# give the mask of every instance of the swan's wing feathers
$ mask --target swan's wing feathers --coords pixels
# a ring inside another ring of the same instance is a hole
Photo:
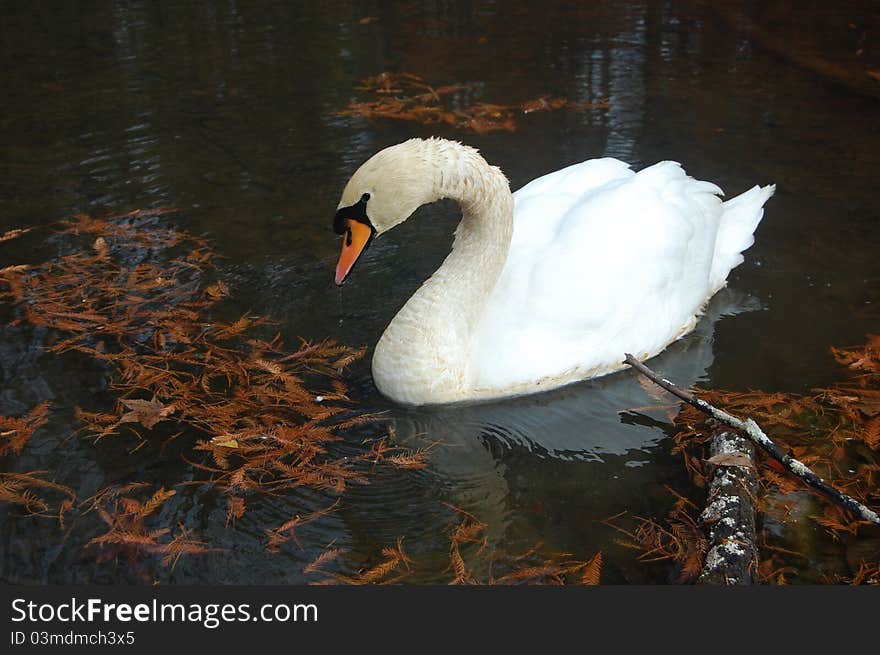
[[[583,189],[573,188],[573,182],[591,169],[588,162],[536,180],[556,193],[544,195],[529,185],[517,194],[514,237],[507,264],[489,302],[480,330],[476,355],[482,381],[493,384],[534,379],[551,370],[589,369],[593,362],[617,361],[628,346],[633,352],[658,352],[690,322],[708,297],[708,284],[722,204],[715,185],[688,177],[676,162],[661,162],[635,174],[615,160],[601,160],[593,172],[607,172],[603,182]]]
[[[724,203],[722,215],[719,226],[710,278],[711,289],[715,291],[724,285],[731,270],[743,262],[742,252],[754,243],[754,232],[763,216],[763,206],[775,191],[775,184],[763,187],[757,186]]]
[[[553,172],[533,180],[515,192],[514,196],[517,201],[532,197],[547,198],[559,194],[575,194],[580,195],[600,187],[615,179],[627,178],[633,175],[628,164],[613,158],[600,158],[581,162]]]
[[[622,179],[616,179],[574,198],[542,250],[521,258],[522,266],[530,269],[531,285],[529,303],[543,316],[556,314],[568,320],[580,316],[573,329],[590,329],[608,323],[610,305],[634,306],[642,297],[670,291],[682,282],[697,287],[707,283],[721,203],[715,194],[720,191],[717,186],[689,178],[676,162],[662,162]],[[681,298],[679,288],[673,298]]]

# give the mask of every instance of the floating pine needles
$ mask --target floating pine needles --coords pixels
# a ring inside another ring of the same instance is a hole
[[[379,461],[400,468],[423,468],[424,454],[387,446],[341,444],[345,430],[375,418],[352,411],[340,373],[363,355],[365,349],[343,346],[328,340],[287,347],[280,335],[268,333],[270,319],[245,314],[230,322],[216,321],[214,308],[230,291],[214,270],[216,255],[206,240],[162,225],[162,217],[174,210],[149,210],[102,218],[81,216],[63,225],[56,238],[65,254],[44,264],[11,266],[0,270],[0,299],[14,306],[14,324],[23,322],[49,329],[47,350],[53,354],[79,353],[107,369],[116,405],[97,409],[76,408],[81,434],[98,446],[106,439],[134,438],[139,446],[158,438],[166,444],[184,433],[196,437],[195,445],[183,456],[207,484],[227,495],[227,526],[232,526],[246,513],[248,495],[277,495],[298,487],[338,495],[352,482],[365,483]],[[159,488],[149,499],[138,499],[125,493],[142,491],[138,485],[91,498],[90,509],[98,512],[109,530],[89,542],[90,547],[112,548],[128,556],[145,552],[159,555],[171,566],[182,554],[211,551],[182,527],[173,536],[167,527],[147,527],[146,520],[176,492]],[[46,421],[48,406],[43,403],[21,418],[0,417],[0,455],[20,453],[35,430]],[[1,501],[13,503],[32,513],[45,513],[50,508],[31,488],[50,485],[35,474],[3,474]],[[327,512],[321,511],[268,530],[270,552],[294,537],[295,526]],[[11,231],[4,240],[24,232]]]
[[[449,528],[448,564],[443,574],[448,585],[520,585],[524,584],[545,585],[599,585],[603,561],[601,552],[597,552],[589,561],[580,561],[573,558],[570,553],[544,553],[537,544],[523,553],[512,555],[490,547],[488,532],[489,526],[470,513],[456,507],[448,506],[455,513],[456,521]],[[404,551],[404,538],[398,538],[395,545],[383,548],[378,562],[352,573],[343,573],[340,569],[346,550],[330,546],[304,568],[305,574],[319,574],[325,577],[310,583],[322,585],[343,583],[355,585],[372,584],[397,584],[417,576],[420,566]]]
[[[163,566],[170,566],[172,570],[181,556],[187,554],[200,554],[223,550],[209,547],[206,543],[195,538],[187,528],[180,524],[173,535],[170,528],[148,526],[147,522],[154,524],[161,523],[156,518],[158,511],[176,494],[176,490],[167,490],[162,487],[140,500],[135,496],[149,490],[149,486],[138,483],[124,487],[105,489],[84,503],[89,506],[86,512],[96,511],[107,528],[107,532],[90,540],[86,546],[101,548],[98,563],[123,558],[133,565],[138,564],[144,555],[161,555]]]
[[[0,416],[0,457],[10,453],[19,455],[26,444],[37,429],[46,423],[49,409],[49,402],[43,402],[32,409],[25,415],[19,418]]]
[[[693,515],[697,509],[694,503],[668,488],[676,498],[675,503],[663,523],[637,516],[631,518],[632,527],[626,528],[618,524],[626,519],[625,512],[605,520],[603,523],[624,536],[616,541],[619,545],[638,551],[637,560],[643,562],[672,561],[678,570],[674,580],[679,583],[693,582],[699,576],[708,547],[708,543],[697,521]]]
[[[45,479],[46,471],[33,471],[29,472],[0,472],[0,503],[7,503],[20,507],[27,515],[59,518],[59,522],[63,524],[63,514],[70,509],[76,498],[75,492],[69,487]],[[49,494],[60,496],[63,500],[57,505],[58,509],[55,513],[52,509],[57,501],[49,498]]]
[[[344,116],[358,116],[369,120],[386,119],[413,121],[426,125],[442,124],[480,134],[497,131],[515,132],[520,116],[530,113],[563,109],[574,111],[584,111],[590,109],[604,109],[610,106],[607,99],[592,103],[577,103],[561,97],[546,96],[516,104],[506,105],[479,103],[463,105],[463,97],[468,89],[466,85],[431,86],[421,76],[410,73],[396,73],[384,72],[366,79],[358,89],[367,97],[363,100],[350,102],[347,108],[336,114]]]

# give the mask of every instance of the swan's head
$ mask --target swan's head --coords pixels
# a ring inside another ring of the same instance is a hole
[[[334,229],[337,234],[344,235],[342,249],[336,269],[335,283],[340,286],[351,272],[356,263],[375,237],[389,230],[406,220],[420,206],[436,199],[435,178],[437,171],[437,163],[431,163],[425,140],[412,139],[403,143],[384,149],[373,156],[358,168],[345,187],[334,220]]]

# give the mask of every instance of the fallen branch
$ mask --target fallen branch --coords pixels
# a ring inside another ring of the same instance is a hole
[[[624,362],[661,387],[702,412],[735,429],[740,430],[752,441],[803,481],[866,521],[880,525],[880,516],[875,512],[850,496],[832,487],[805,465],[785,452],[771,440],[750,417],[744,421],[719,409],[681,389],[671,382],[661,377],[631,355],[626,353]]]
[[[710,543],[698,582],[702,584],[731,585],[750,585],[753,581],[754,573],[757,569],[756,520],[755,499],[758,485],[754,462],[754,448],[749,440],[719,427],[715,429],[710,448],[710,457],[707,463],[714,465],[706,507],[700,515],[700,521]]]

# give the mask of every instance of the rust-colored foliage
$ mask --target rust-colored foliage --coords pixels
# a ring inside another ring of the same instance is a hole
[[[12,453],[16,455],[20,454],[25,445],[37,429],[46,423],[49,409],[49,402],[43,402],[32,409],[22,417],[17,418],[0,416],[0,457]]]
[[[536,546],[524,553],[516,556],[494,553],[490,558],[491,569],[486,584],[493,585],[515,585],[522,584],[545,585],[574,585],[595,586],[600,584],[601,572],[603,561],[601,550],[587,561],[574,560],[570,553],[541,553]]]
[[[338,494],[351,482],[364,482],[379,462],[400,468],[424,468],[426,453],[389,446],[385,439],[338,454],[332,446],[348,427],[374,419],[351,412],[340,372],[363,355],[364,349],[341,346],[329,340],[287,348],[279,335],[265,336],[270,320],[247,314],[227,323],[213,319],[212,308],[231,293],[225,283],[214,276],[215,253],[203,239],[157,224],[157,218],[174,210],[149,210],[102,218],[80,216],[62,226],[59,238],[67,253],[44,264],[8,267],[0,271],[0,301],[13,303],[21,320],[51,329],[48,351],[58,354],[76,352],[102,362],[111,373],[110,388],[119,395],[115,406],[101,411],[75,410],[83,434],[96,442],[134,435],[142,444],[157,437],[167,442],[183,433],[203,436],[185,458],[214,487],[227,495],[227,526],[233,526],[246,512],[248,494],[279,494],[297,486]],[[174,536],[167,527],[147,527],[146,522],[175,492],[161,489],[143,502],[130,495],[144,492],[141,484],[103,490],[87,502],[110,529],[88,543],[103,550],[103,558],[153,553],[172,566],[182,554],[205,552],[207,547],[192,537],[182,525]],[[44,423],[49,406],[44,403],[22,418],[0,417],[0,454],[20,452],[35,429]],[[31,513],[45,514],[50,507],[29,488],[51,485],[33,474],[4,474],[1,500],[19,505]],[[295,528],[332,510],[335,506],[298,516],[267,532],[267,550],[275,553],[287,540],[296,543]],[[76,500],[72,494],[58,511],[60,521]],[[25,231],[13,231],[4,236],[12,239]]]
[[[382,548],[382,560],[377,564],[369,568],[363,569],[352,575],[348,575],[335,571],[328,571],[325,567],[330,563],[336,560],[346,552],[341,549],[328,548],[304,568],[304,573],[309,574],[320,573],[327,577],[311,584],[336,584],[341,583],[353,585],[377,584],[384,585],[400,583],[411,571],[412,560],[405,551],[403,547],[403,538],[399,538],[394,546]]]
[[[34,228],[23,228],[19,229],[15,229],[9,230],[2,234],[0,234],[0,242],[8,241],[19,237],[31,231]]]
[[[877,562],[869,563],[862,561],[857,571],[846,581],[853,585],[871,584],[872,585],[880,585],[880,563]]]
[[[764,584],[785,585],[789,584],[789,576],[796,576],[797,570],[795,567],[783,564],[787,561],[783,554],[775,552],[768,557],[764,559],[758,564],[757,579]]]
[[[452,529],[450,534],[449,565],[447,570],[451,575],[450,585],[473,584],[502,585],[537,584],[546,585],[562,585],[566,584],[593,585],[599,584],[602,565],[602,555],[599,551],[588,561],[575,560],[570,553],[548,553],[541,550],[540,545],[536,545],[522,553],[511,554],[489,548],[488,532],[489,526],[473,515],[459,508],[451,507],[459,515],[459,521]]]
[[[458,508],[452,508],[461,515],[460,521],[455,527],[450,537],[449,562],[449,570],[455,575],[450,584],[454,585],[476,583],[475,579],[471,574],[461,552],[464,547],[475,544],[476,549],[473,555],[477,557],[487,549],[488,542],[487,531],[488,525],[478,520],[475,516]]]
[[[107,528],[107,532],[90,540],[86,547],[100,547],[99,562],[122,558],[134,563],[146,554],[162,556],[162,566],[171,566],[172,570],[182,555],[215,552],[222,550],[208,547],[206,543],[197,539],[182,524],[174,535],[169,527],[154,527],[146,525],[176,492],[162,487],[140,501],[134,496],[149,490],[149,484],[135,483],[122,487],[105,489],[80,505],[85,508],[84,514],[95,510]]]
[[[102,219],[81,216],[64,230],[64,235],[88,235],[88,246],[45,265],[2,273],[6,299],[18,303],[30,323],[56,329],[62,337],[49,348],[56,354],[74,350],[112,365],[117,370],[111,385],[122,397],[112,412],[77,411],[85,433],[98,440],[119,434],[124,426],[140,437],[163,424],[192,429],[207,435],[195,448],[211,455],[212,464],[192,463],[214,474],[216,484],[234,495],[257,491],[267,493],[301,485],[340,492],[349,481],[364,479],[356,469],[359,457],[332,458],[326,448],[345,428],[371,419],[365,416],[341,416],[348,409],[338,402],[348,400],[337,373],[365,352],[330,342],[304,343],[289,351],[278,335],[265,340],[254,333],[269,321],[249,314],[227,324],[209,319],[206,312],[229,292],[223,281],[205,281],[216,255],[203,240],[182,232],[139,224],[136,219],[157,214],[152,212]],[[166,260],[129,264],[132,252],[142,247],[170,253]],[[418,457],[398,453],[391,464],[415,467]],[[318,392],[306,387],[306,381],[324,385]],[[245,505],[233,500],[232,518]],[[374,461],[375,453],[363,453]]]
[[[373,464],[384,462],[392,464],[397,468],[415,470],[427,468],[427,460],[428,452],[435,444],[430,446],[416,449],[407,449],[391,445],[388,438],[394,438],[395,432],[393,428],[389,428],[389,437],[384,437],[375,441],[364,458]]]
[[[0,472],[0,503],[9,503],[22,509],[25,513],[32,515],[56,518],[63,524],[63,516],[71,507],[76,498],[75,492],[67,486],[43,479],[47,471],[33,471],[29,472]],[[54,513],[49,513],[54,503],[45,495],[50,493],[59,494],[65,498]]]
[[[371,120],[379,118],[412,121],[424,124],[444,124],[478,133],[498,131],[516,131],[518,116],[535,112],[565,109],[576,111],[610,107],[607,99],[594,103],[575,103],[564,98],[547,96],[511,105],[477,103],[462,107],[455,101],[457,93],[467,89],[462,84],[437,87],[430,86],[421,76],[410,73],[396,73],[384,72],[376,76],[365,79],[358,89],[368,96],[366,100],[350,102],[349,106],[337,115],[359,116]]]
[[[622,534],[626,538],[615,540],[618,544],[639,552],[637,560],[644,562],[673,561],[679,568],[678,583],[692,582],[699,576],[708,547],[708,543],[701,528],[692,514],[697,508],[692,502],[669,489],[676,497],[676,501],[663,523],[637,516],[631,517],[632,527],[626,528],[617,524],[625,519],[625,511],[602,522]]]
[[[830,349],[833,356],[839,363],[857,371],[863,371],[876,374],[880,374],[880,335],[873,334],[869,334],[865,345],[860,347],[852,348],[839,348],[833,347]]]
[[[292,540],[299,545],[295,532],[296,528],[312,521],[335,510],[339,503],[338,499],[332,505],[323,509],[310,513],[305,516],[296,515],[277,528],[271,530],[267,530],[268,540],[266,548],[269,552],[277,552],[282,544]]]
[[[597,585],[601,582],[602,553],[598,552],[588,561],[574,560],[570,553],[542,553],[537,545],[516,556],[490,549],[488,535],[489,526],[473,515],[459,508],[450,506],[458,518],[457,522],[449,528],[449,562],[445,571],[450,585],[507,585],[530,584],[562,585],[566,584]],[[396,544],[382,549],[380,562],[351,575],[327,569],[328,565],[337,564],[347,551],[330,546],[304,568],[305,574],[321,574],[325,577],[311,584],[396,584],[418,573],[418,567],[403,548],[403,538],[398,538]]]

